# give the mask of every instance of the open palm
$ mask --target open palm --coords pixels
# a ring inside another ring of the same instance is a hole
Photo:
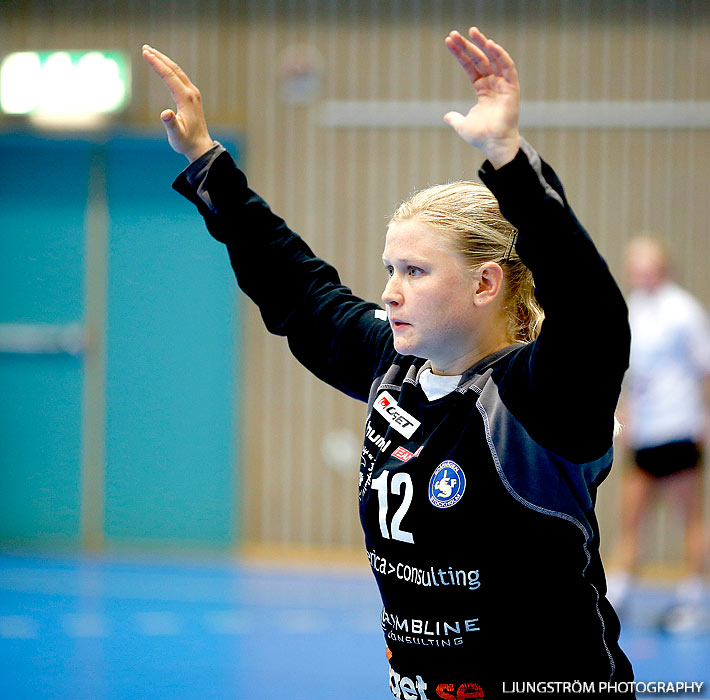
[[[502,158],[507,163],[517,152],[520,140],[518,129],[520,101],[520,91],[517,73],[513,60],[503,48],[483,35],[477,28],[473,27],[469,30],[470,41],[456,31],[452,31],[445,41],[447,47],[463,67],[476,92],[477,102],[465,116],[455,111],[447,113],[444,118],[464,140],[483,151],[496,167]]]
[[[184,155],[192,162],[208,150],[213,144],[205,121],[200,92],[177,63],[164,54],[145,44],[141,50],[144,57],[161,78],[173,97],[178,112],[166,108],[161,114],[161,119],[166,131],[170,145],[175,151]]]

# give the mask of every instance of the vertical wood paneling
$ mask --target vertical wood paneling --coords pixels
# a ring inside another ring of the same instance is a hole
[[[282,51],[292,43],[316,46],[325,64],[321,99],[421,99],[462,101],[473,93],[442,43],[447,31],[476,23],[508,47],[518,63],[525,100],[709,100],[710,92],[709,3],[651,0],[539,1],[395,0],[385,3],[374,0],[193,0],[103,2],[28,0],[3,5],[0,32],[3,50],[102,47],[129,50],[134,61],[134,102],[125,117],[126,124],[159,128],[158,115],[170,99],[140,62],[140,45],[147,41],[174,55],[201,89],[209,124],[241,128],[247,137],[246,165],[251,183],[323,257],[333,262],[357,294],[379,301],[384,278],[380,260],[387,216],[413,189],[448,180],[474,178],[481,159],[446,129],[336,129],[318,126],[318,101],[306,106],[284,104],[279,95],[278,67]],[[283,339],[267,336],[253,308],[245,328],[242,445],[245,491],[241,496],[248,540],[292,546],[352,547],[361,540],[354,499],[357,463],[349,475],[331,468],[322,454],[322,438],[335,429],[362,434],[363,407],[318,382],[293,361]],[[680,279],[710,306],[710,283],[704,266],[710,252],[707,223],[710,219],[706,177],[710,163],[708,130],[573,130],[529,129],[525,135],[560,172],[573,206],[616,271],[620,273],[623,247],[630,235],[651,228],[671,242]],[[600,518],[606,532],[614,534],[616,476],[601,497]],[[669,560],[675,555],[668,546],[653,552]],[[265,277],[269,279],[269,261],[259,261]],[[0,118],[0,129],[13,123]]]

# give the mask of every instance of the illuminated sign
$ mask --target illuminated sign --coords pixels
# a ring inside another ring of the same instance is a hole
[[[7,114],[36,116],[45,119],[56,118],[67,122],[119,111],[127,104],[130,94],[130,64],[126,56],[119,52],[98,52],[59,51],[55,52],[21,52],[9,54],[0,65],[0,110]]]

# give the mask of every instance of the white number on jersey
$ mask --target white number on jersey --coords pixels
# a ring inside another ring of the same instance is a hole
[[[399,472],[394,475],[391,484],[391,492],[396,495],[400,494],[404,484],[404,496],[401,504],[392,518],[392,530],[391,535],[392,539],[408,543],[414,543],[413,533],[402,530],[400,526],[411,504],[413,497],[413,485],[411,477],[408,473]],[[377,478],[372,481],[372,488],[378,492],[379,512],[379,523],[382,536],[387,539],[391,539],[387,524],[388,498],[388,485],[389,471],[385,470]]]

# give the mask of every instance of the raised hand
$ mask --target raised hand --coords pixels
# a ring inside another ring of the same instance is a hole
[[[520,99],[520,91],[517,73],[513,60],[504,48],[483,35],[475,26],[469,30],[470,41],[456,31],[452,31],[445,40],[445,44],[464,69],[476,92],[477,102],[465,116],[457,112],[449,112],[443,117],[465,141],[481,150],[497,169],[514,158],[521,144],[518,126]]]
[[[208,131],[204,116],[200,92],[180,67],[167,56],[146,44],[141,48],[144,57],[162,79],[169,90],[177,107],[177,113],[170,109],[164,110],[160,115],[171,146],[175,151],[184,155],[192,162],[212,147],[213,143]]]

